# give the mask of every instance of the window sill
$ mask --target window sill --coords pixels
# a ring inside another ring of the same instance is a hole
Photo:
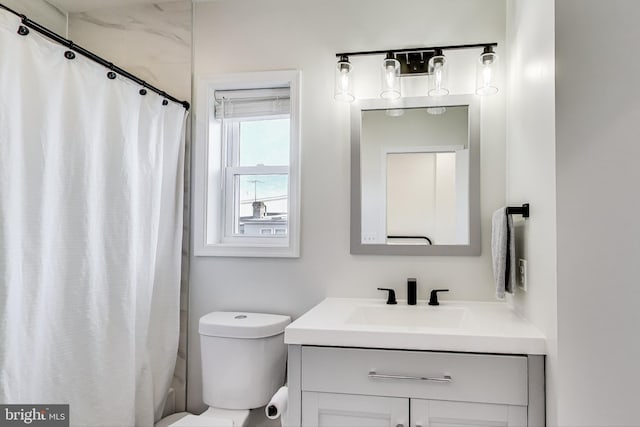
[[[216,244],[202,245],[194,248],[194,256],[201,256],[237,257],[279,258],[300,258],[299,248],[283,245],[266,244],[264,245],[254,244],[250,246],[230,243],[220,243]]]

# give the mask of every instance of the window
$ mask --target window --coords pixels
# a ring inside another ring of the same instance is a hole
[[[199,81],[198,111],[206,111],[207,122],[196,122],[196,144],[195,221],[195,255],[232,256],[294,257],[299,255],[299,109],[298,72],[266,72],[223,76],[216,79],[207,79]]]

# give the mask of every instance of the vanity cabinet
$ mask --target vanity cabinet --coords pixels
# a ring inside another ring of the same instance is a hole
[[[410,427],[517,427],[527,426],[527,406],[522,406],[455,402],[432,400],[410,399]]]
[[[302,392],[302,425],[306,427],[384,427],[409,426],[409,400],[405,398],[400,398],[332,393]]]
[[[472,426],[536,427],[544,425],[544,362],[542,356],[463,353],[290,345],[289,350],[289,412],[285,425],[311,427],[398,427]]]

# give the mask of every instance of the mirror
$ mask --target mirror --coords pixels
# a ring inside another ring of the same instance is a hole
[[[432,97],[409,98],[393,101],[377,99],[363,100],[352,107],[351,126],[352,171],[351,254],[410,255],[480,255],[479,198],[479,155],[480,151],[479,114],[476,98],[472,96],[448,96],[437,100]]]

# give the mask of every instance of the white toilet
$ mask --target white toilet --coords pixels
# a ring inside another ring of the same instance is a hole
[[[213,312],[201,317],[199,324],[199,332],[201,341],[203,400],[210,408],[199,416],[189,415],[170,425],[170,427],[246,427],[250,409],[265,406],[277,390],[284,384],[286,368],[286,347],[284,343],[284,329],[291,321],[290,316],[254,313],[232,312]]]

